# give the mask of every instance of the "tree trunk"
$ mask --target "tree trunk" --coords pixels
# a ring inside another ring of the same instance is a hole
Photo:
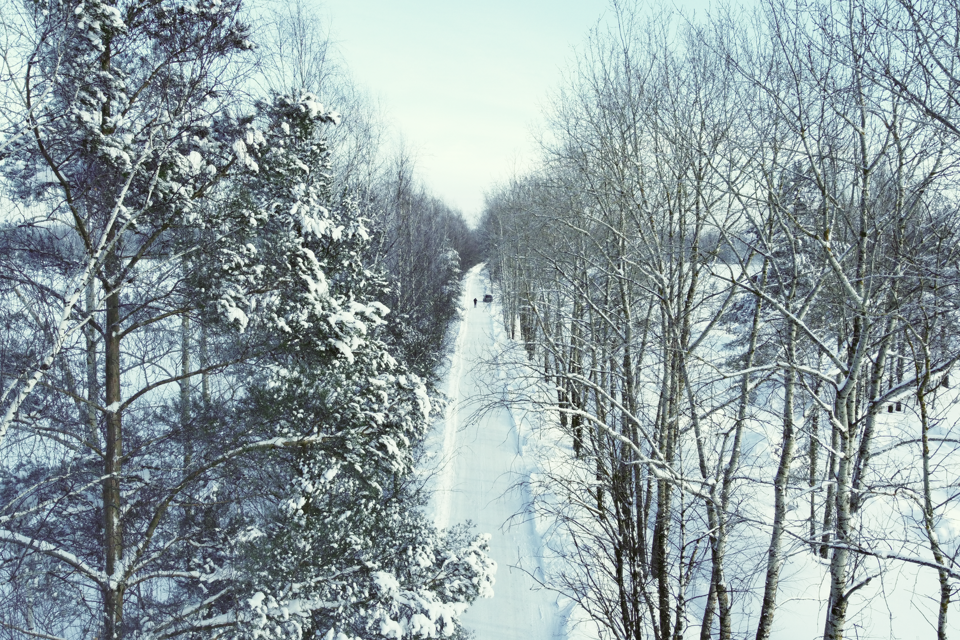
[[[835,543],[833,547],[830,565],[830,578],[831,586],[824,635],[824,640],[842,640],[844,631],[847,607],[847,577],[850,552],[849,548],[851,529],[851,496],[856,436],[856,422],[854,418],[856,379],[855,366],[838,393],[835,405],[836,424],[834,428],[839,440],[839,452],[836,476],[836,514]],[[854,337],[859,333],[855,330]]]
[[[106,265],[109,290],[106,297],[105,350],[104,354],[106,419],[103,493],[105,573],[108,581],[104,586],[104,639],[113,640],[121,636],[123,590],[119,575],[123,553],[121,514],[122,510],[120,484],[121,463],[123,452],[122,441],[120,373],[121,369],[120,332],[120,283],[115,280],[119,269],[116,247],[111,252]],[[113,241],[115,237],[112,229],[108,240]]]
[[[930,422],[926,397],[929,391],[931,363],[929,357],[929,350],[925,348],[923,362],[917,362],[919,384],[916,392],[921,423],[922,471],[924,528],[934,560],[938,566],[937,572],[940,589],[938,612],[937,640],[947,640],[948,636],[947,622],[952,590],[946,568],[945,557],[935,529],[935,515],[931,487],[929,432]]]
[[[809,458],[808,479],[808,488],[810,496],[810,504],[808,528],[809,539],[813,552],[818,551],[815,542],[817,524],[816,493],[814,489],[818,481],[819,429],[821,410],[814,401],[808,427],[809,433],[809,441],[808,454]],[[822,381],[818,378],[813,388],[814,396],[818,397],[822,386]]]
[[[776,598],[780,573],[783,563],[782,539],[786,523],[788,478],[795,445],[794,418],[795,371],[788,366],[784,373],[784,400],[781,455],[774,483],[774,519],[768,552],[766,573],[760,619],[756,636],[757,640],[765,640],[770,637],[776,608]],[[795,362],[796,325],[791,323],[787,337],[787,365]]]

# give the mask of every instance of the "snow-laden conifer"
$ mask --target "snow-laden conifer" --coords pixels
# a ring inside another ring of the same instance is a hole
[[[234,89],[235,60],[251,47],[234,0],[83,2],[28,3],[21,18],[30,39],[22,58],[23,131],[5,141],[2,168],[12,213],[0,220],[0,310],[4,324],[0,440],[0,626],[13,632],[56,637],[145,638],[267,635],[295,618],[302,634],[363,634],[385,623],[451,629],[463,607],[484,590],[490,575],[482,540],[434,532],[412,508],[412,493],[402,488],[431,413],[427,388],[378,339],[389,316],[382,302],[382,280],[362,262],[368,235],[357,201],[332,199],[323,129],[338,120],[314,95],[280,96],[258,105],[253,115],[237,116],[244,103]],[[434,562],[414,572],[401,560],[410,549]]]

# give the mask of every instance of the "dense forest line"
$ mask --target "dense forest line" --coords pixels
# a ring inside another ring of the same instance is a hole
[[[389,150],[383,117],[347,74],[314,14],[299,2],[252,10],[235,0],[12,0],[1,5],[2,65],[0,76],[0,624],[2,638],[352,638],[460,636],[459,616],[477,596],[488,594],[493,569],[484,540],[461,526],[439,532],[423,514],[422,478],[411,473],[440,400],[434,378],[448,323],[456,315],[461,272],[479,260],[478,247],[463,218],[420,184],[409,152]]]
[[[755,8],[718,4],[705,19],[688,19],[671,10],[614,2],[611,23],[595,30],[557,93],[541,138],[544,157],[536,168],[491,192],[482,224],[509,331],[527,348],[530,397],[563,444],[544,459],[530,489],[546,532],[552,570],[543,583],[574,600],[602,638],[629,639],[814,637],[947,637],[957,626],[960,458],[954,370],[958,357],[960,105],[960,4],[955,0],[762,0]]]

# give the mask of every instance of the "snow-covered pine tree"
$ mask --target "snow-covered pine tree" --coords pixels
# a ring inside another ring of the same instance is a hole
[[[1,624],[28,634],[116,638],[135,632],[142,611],[168,598],[170,581],[183,569],[170,560],[186,542],[169,523],[179,519],[179,500],[191,479],[172,458],[179,436],[162,418],[168,389],[186,378],[173,372],[173,327],[193,310],[178,281],[181,258],[174,253],[179,238],[198,225],[199,204],[236,165],[234,124],[213,128],[233,74],[232,59],[249,47],[237,0],[162,1],[26,1],[6,16],[19,32],[4,55],[11,61],[19,104],[5,103],[26,128],[4,142],[5,210],[3,221],[3,309],[7,328],[31,342],[3,372],[0,490],[0,566],[5,570]],[[24,562],[34,571],[19,571]]]
[[[254,633],[256,621],[298,616],[304,633],[340,628],[355,636],[389,618],[412,629],[447,623],[490,582],[482,541],[437,534],[414,512],[399,488],[429,413],[426,391],[376,340],[387,310],[377,302],[378,278],[364,269],[360,257],[366,234],[356,205],[329,206],[325,177],[326,152],[318,128],[334,119],[313,97],[281,98],[262,106],[260,118],[235,119],[228,113],[234,57],[249,47],[236,0],[100,1],[27,3],[21,21],[28,39],[12,60],[23,60],[21,106],[28,134],[7,141],[1,166],[14,201],[0,228],[0,310],[5,328],[0,405],[0,625],[15,635],[54,637],[149,638]],[[314,558],[332,517],[319,498],[353,504],[357,495],[355,554],[330,543]],[[318,606],[349,573],[355,581],[335,608]],[[437,563],[412,565],[402,560],[423,549],[435,550]],[[254,604],[281,603],[272,614]]]
[[[277,449],[255,463],[268,470],[262,492],[247,493],[237,501],[251,512],[264,513],[240,537],[234,579],[248,594],[203,624],[214,626],[228,618],[245,622],[236,628],[239,636],[264,637],[431,637],[456,633],[459,616],[476,597],[490,594],[493,564],[486,556],[486,539],[469,537],[464,529],[441,534],[426,521],[408,481],[413,453],[429,424],[431,402],[423,382],[390,354],[380,337],[387,309],[375,300],[385,294],[382,281],[361,263],[369,237],[355,202],[331,203],[321,125],[334,120],[310,94],[295,100],[282,96],[263,108],[263,131],[250,130],[246,150],[258,173],[242,189],[237,204],[260,222],[233,238],[218,298],[225,315],[267,344],[258,372],[248,377],[246,397],[237,407],[235,421],[260,440],[274,438],[303,445]]]

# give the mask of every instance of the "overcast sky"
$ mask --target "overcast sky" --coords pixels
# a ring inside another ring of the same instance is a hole
[[[569,63],[574,47],[584,41],[589,31],[607,11],[608,0],[317,0],[330,25],[332,39],[336,42],[355,80],[381,102],[393,128],[402,134],[407,145],[417,152],[417,172],[433,193],[474,221],[480,214],[485,191],[531,161],[535,153],[531,129],[537,123],[549,94],[560,84],[560,71]]]
[[[416,152],[418,175],[432,192],[454,208],[461,210],[469,222],[477,219],[482,211],[484,191],[531,165],[537,153],[532,130],[542,122],[541,114],[561,82],[562,71],[569,69],[575,48],[584,44],[591,28],[611,13],[609,0],[313,0],[329,22],[330,33],[357,83],[380,101],[394,131],[402,135],[408,148]],[[660,0],[688,12],[691,8],[703,11],[710,0]]]

